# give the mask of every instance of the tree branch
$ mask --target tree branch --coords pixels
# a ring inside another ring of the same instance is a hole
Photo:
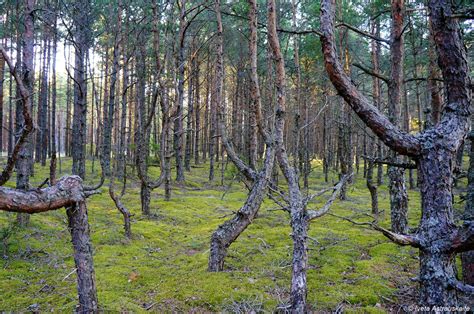
[[[333,188],[334,190],[331,196],[326,203],[322,208],[316,211],[314,210],[307,210],[307,220],[310,221],[314,219],[322,216],[327,213],[343,187],[349,179],[350,178],[351,178],[353,174],[349,174],[342,177],[340,181]]]
[[[367,68],[362,65],[358,63],[353,63],[352,65],[360,69],[367,74],[368,74],[377,78],[383,81],[387,84],[389,84],[390,79],[382,74],[374,71],[374,70]]]
[[[388,44],[390,44],[390,40],[389,40],[382,38],[361,30],[353,26],[343,22],[341,22],[335,26],[336,28],[341,27],[345,27],[359,34],[372,39],[378,41]]]
[[[393,242],[399,245],[404,246],[410,246],[420,248],[421,244],[419,240],[416,236],[412,235],[405,235],[396,233],[379,226],[373,222],[357,222],[347,217],[340,216],[335,214],[329,213],[329,215],[348,221],[355,225],[367,226],[374,230],[381,232],[385,236]]]
[[[334,86],[338,92],[352,108],[361,119],[385,144],[395,151],[401,154],[414,157],[418,157],[421,151],[420,141],[414,136],[402,131],[393,125],[386,116],[381,113],[376,107],[371,104],[368,100],[356,87],[344,70],[337,55],[334,40],[334,0],[323,0],[321,7],[321,29],[323,33],[321,37],[322,49],[327,73]]]
[[[456,233],[452,242],[451,251],[458,253],[474,250],[474,221],[465,221],[463,226],[458,229]]]
[[[468,294],[474,294],[474,286],[473,286],[466,284],[465,284],[454,278],[448,281],[449,285],[451,286],[455,289],[463,293]]]
[[[55,185],[42,189],[35,189],[27,191],[12,188],[0,187],[0,210],[12,212],[27,213],[31,214],[36,213],[59,209],[85,200],[82,183],[82,179],[78,176],[70,176],[62,177]]]
[[[376,158],[370,158],[372,157],[362,155],[361,157],[374,163],[379,164],[383,164],[395,167],[407,169],[417,169],[417,165],[413,163],[403,163],[393,162]]]
[[[32,118],[30,113],[31,101],[31,95],[28,90],[24,85],[22,80],[19,74],[15,69],[13,63],[9,57],[6,51],[2,45],[0,45],[0,52],[8,66],[11,74],[15,80],[23,102],[22,111],[25,123],[25,125],[13,149],[11,154],[8,158],[7,163],[0,175],[0,186],[6,183],[10,178],[15,164],[21,149],[27,138],[29,134],[33,131],[34,127]]]

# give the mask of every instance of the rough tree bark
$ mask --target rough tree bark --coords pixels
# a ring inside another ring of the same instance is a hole
[[[474,290],[474,288],[459,284],[455,276],[454,254],[472,249],[474,245],[474,221],[469,221],[460,227],[454,224],[452,201],[452,174],[455,155],[468,130],[470,97],[468,68],[457,19],[450,17],[453,13],[450,1],[430,1],[429,6],[438,56],[438,63],[441,68],[446,89],[447,101],[439,124],[435,127],[427,130],[416,136],[402,132],[390,122],[360,93],[343,71],[336,54],[334,42],[334,0],[323,0],[321,8],[321,40],[326,69],[330,79],[337,90],[359,116],[385,144],[398,153],[415,158],[418,166],[422,203],[422,216],[417,233],[413,235],[391,234],[389,238],[396,243],[420,248],[420,304],[426,306],[457,306],[456,290]]]

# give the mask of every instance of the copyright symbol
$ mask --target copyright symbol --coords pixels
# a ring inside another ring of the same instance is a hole
[[[407,311],[410,312],[416,312],[416,306],[414,305],[410,305],[407,307]]]

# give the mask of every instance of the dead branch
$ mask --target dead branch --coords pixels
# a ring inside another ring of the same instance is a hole
[[[347,217],[340,216],[332,213],[327,213],[330,215],[350,222],[355,225],[366,226],[373,230],[379,231],[385,236],[393,242],[399,245],[406,246],[408,245],[413,247],[420,248],[421,244],[419,240],[416,236],[410,235],[406,235],[395,233],[391,231],[379,226],[373,222],[358,222],[351,219]]]
[[[306,216],[307,216],[307,220],[310,221],[314,219],[322,216],[327,213],[343,187],[349,179],[350,178],[351,178],[353,174],[351,172],[351,174],[343,176],[336,186],[334,186],[333,189],[334,190],[331,196],[326,203],[322,208],[316,211],[317,210],[308,210]]]
[[[32,96],[28,90],[24,85],[19,73],[15,69],[13,63],[7,53],[3,45],[0,45],[0,52],[3,56],[3,57],[9,68],[9,71],[16,81],[19,92],[23,101],[22,111],[25,123],[25,125],[21,131],[21,133],[14,147],[10,156],[7,160],[7,163],[0,175],[0,186],[6,183],[10,178],[15,164],[21,149],[27,138],[29,134],[33,131],[34,127],[33,121],[30,113],[31,101],[31,96]]]

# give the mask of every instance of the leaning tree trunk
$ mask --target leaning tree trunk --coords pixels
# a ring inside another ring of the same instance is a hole
[[[239,210],[235,216],[218,227],[218,229],[212,234],[209,260],[208,265],[208,270],[214,272],[219,271],[223,271],[224,267],[224,261],[227,254],[227,249],[252,222],[256,215],[263,201],[273,167],[273,162],[269,160],[268,164],[256,180],[244,205]],[[274,156],[274,152],[270,152],[266,153]]]
[[[244,204],[233,218],[227,221],[219,227],[213,234],[211,238],[211,246],[208,267],[208,271],[222,271],[224,266],[224,260],[227,254],[227,249],[251,223],[255,217],[262,203],[274,168],[275,148],[273,143],[268,143],[265,155],[263,169],[257,173],[249,166],[247,166],[238,158],[236,153],[227,137],[223,99],[223,82],[224,78],[223,55],[223,31],[220,10],[220,0],[216,0],[215,4],[218,28],[217,37],[216,80],[214,98],[215,104],[219,106],[218,114],[219,116],[219,128],[222,140],[228,156],[240,171],[245,175],[247,179],[253,183],[251,190]],[[257,6],[256,1],[250,1],[251,7],[249,14],[250,18],[251,37],[250,46],[252,69],[251,73],[252,77],[252,86],[251,95],[252,101],[256,104],[257,124],[260,110],[260,97],[257,72],[256,56],[257,34]]]

